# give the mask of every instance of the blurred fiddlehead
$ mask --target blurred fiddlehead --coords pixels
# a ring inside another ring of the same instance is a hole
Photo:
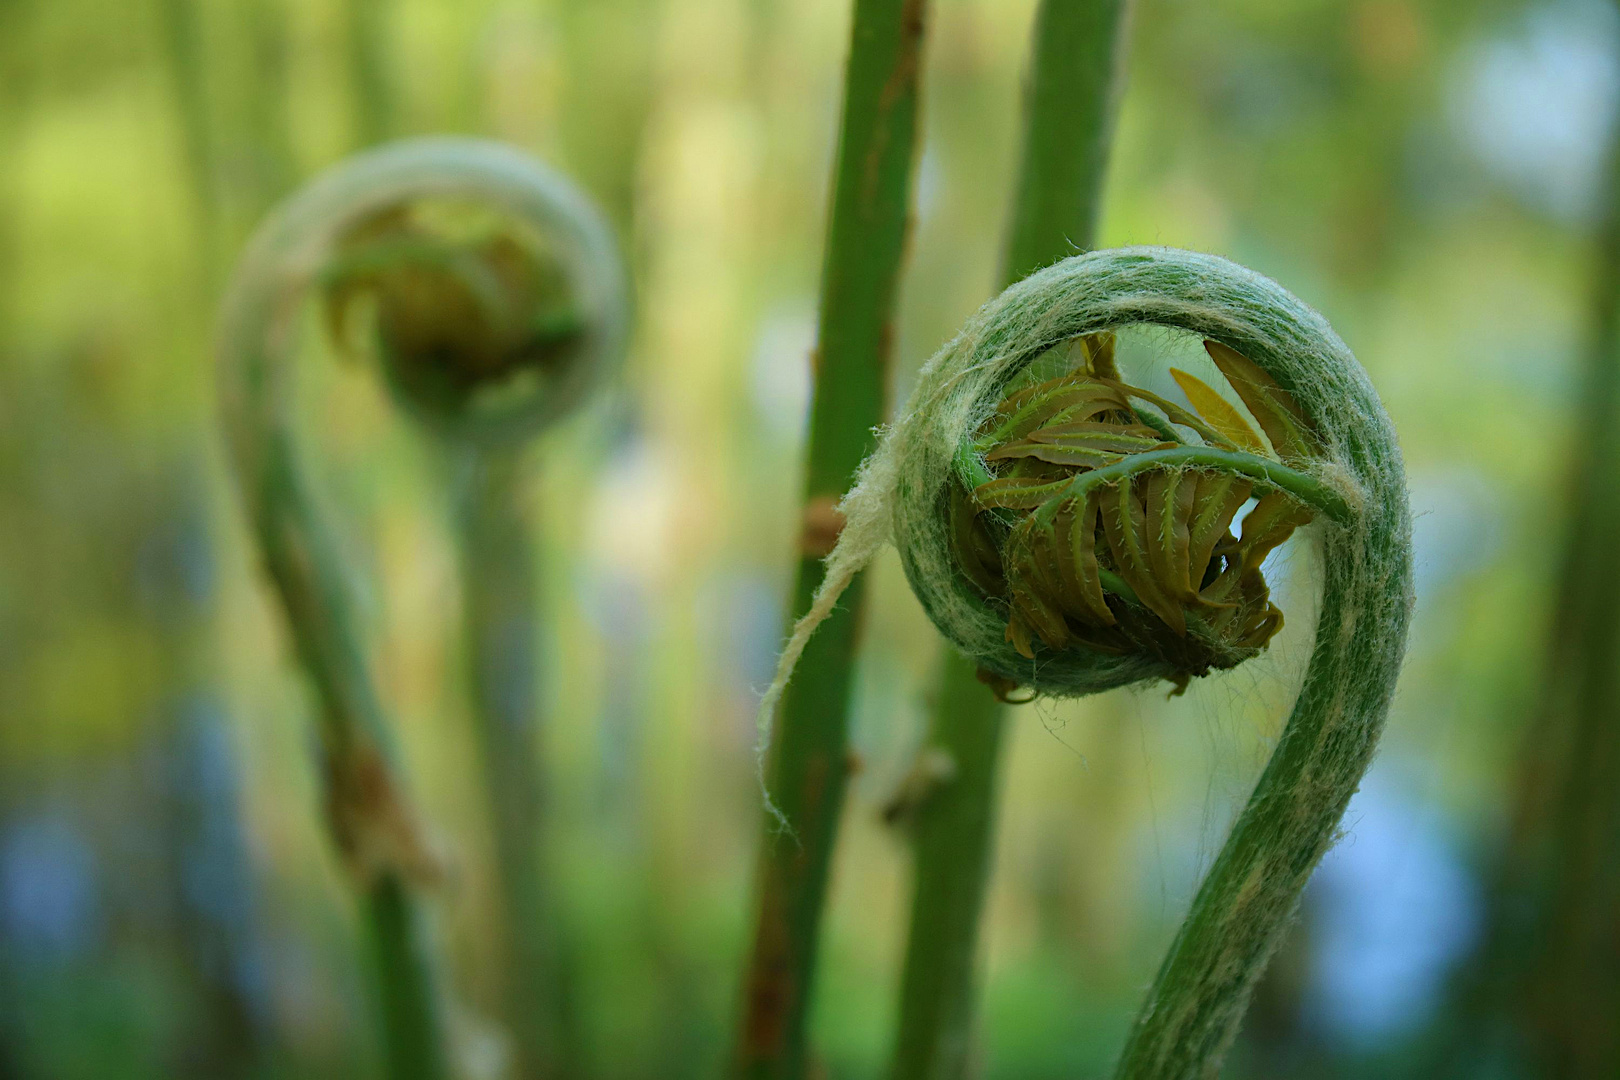
[[[1369,761],[1389,705],[1404,648],[1411,598],[1410,518],[1395,433],[1362,369],[1323,318],[1273,282],[1222,259],[1169,249],[1129,248],[1079,255],[1025,278],[985,306],[924,368],[909,405],[863,468],[845,503],[846,529],[828,559],[825,584],[784,650],[766,705],[788,684],[799,652],[855,573],[888,541],[898,547],[910,584],[935,624],[967,657],[1008,684],[1055,696],[1077,696],[1161,678],[1175,683],[1244,661],[1264,647],[1278,623],[1259,571],[1264,554],[1306,520],[1320,523],[1324,584],[1316,641],[1299,697],[1258,784],[1196,896],[1129,1035],[1117,1076],[1177,1080],[1215,1075],[1258,976],[1284,933],[1308,876],[1335,838],[1339,819]],[[1137,324],[1198,335],[1267,437],[1262,441],[1237,411],[1202,383],[1184,382],[1201,416],[1125,382],[1113,364],[1110,332]],[[1234,537],[1227,525],[1252,494],[1261,496]],[[1067,368],[1053,380],[1033,377],[1051,356]]]
[[[221,402],[233,465],[265,566],[286,611],[298,656],[317,690],[329,827],[367,909],[386,1047],[393,1077],[440,1077],[453,1073],[433,961],[422,942],[418,894],[439,872],[400,778],[390,725],[362,642],[353,593],[353,572],[342,560],[331,526],[312,490],[297,437],[294,405],[300,317],[312,292],[321,293],[331,336],[345,343],[363,321],[395,401],[482,469],[578,404],[620,358],[626,335],[626,289],[615,244],[593,207],[565,181],[525,156],[494,144],[460,139],[425,139],[393,145],[352,159],[314,181],[275,212],[253,239],[232,281],[222,313],[219,343]],[[534,785],[532,756],[493,773],[497,781]],[[512,720],[482,709],[483,728]],[[518,574],[528,550],[520,542]]]

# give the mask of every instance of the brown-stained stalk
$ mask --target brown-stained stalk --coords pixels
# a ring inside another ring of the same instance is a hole
[[[812,542],[801,548],[793,594],[793,615],[806,611],[822,576],[829,502],[846,492],[858,466],[873,445],[872,429],[883,420],[896,293],[906,238],[917,131],[918,84],[925,22],[925,0],[856,0],[825,254],[805,486],[806,534]],[[790,686],[776,714],[763,778],[774,812],[764,815],[756,883],[756,912],[742,988],[742,1016],[733,1051],[733,1076],[798,1080],[807,1070],[806,1026],[829,869],[847,782],[847,733],[851,679],[864,593],[858,581],[801,659],[801,677]]]

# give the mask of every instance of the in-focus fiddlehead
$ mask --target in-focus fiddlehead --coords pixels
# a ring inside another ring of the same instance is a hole
[[[226,295],[219,340],[221,399],[229,448],[261,553],[287,613],[297,651],[319,694],[329,823],[368,907],[385,1039],[393,1076],[445,1076],[451,1072],[432,966],[417,937],[414,887],[432,879],[433,865],[394,762],[390,726],[357,626],[352,569],[344,564],[303,465],[294,413],[297,348],[304,309],[316,293],[324,301],[329,328],[352,345],[355,327],[365,326],[389,385],[402,405],[471,456],[503,452],[574,407],[621,356],[626,334],[626,285],[611,234],[589,203],[567,183],[525,156],[494,144],[456,138],[400,143],[353,159],[313,182],[272,215],[251,243]]]
[[[1007,608],[1005,639],[1025,661],[1034,661],[1036,640],[1052,655],[1070,651],[1153,658],[1182,689],[1191,677],[1235,666],[1259,652],[1281,627],[1281,612],[1270,600],[1261,562],[1324,505],[1343,518],[1349,510],[1332,489],[1282,463],[1279,452],[1301,467],[1321,456],[1298,405],[1253,363],[1213,340],[1205,346],[1282,451],[1269,453],[1248,423],[1225,399],[1190,373],[1171,369],[1194,405],[1193,412],[1121,380],[1113,362],[1114,335],[1103,331],[1076,339],[1080,362],[1069,373],[1011,392],[959,454],[959,469],[950,489],[950,535],[955,563],[982,596]],[[1233,517],[1256,493],[1261,496],[1236,537],[1229,532]],[[992,669],[1009,683],[1021,682],[1028,669],[1018,663]]]
[[[1051,696],[1076,696],[1161,678],[1175,682],[1241,662],[1264,646],[1278,625],[1259,569],[1262,557],[1308,519],[1319,522],[1325,580],[1315,647],[1299,698],[1258,785],[1193,903],[1128,1040],[1118,1075],[1169,1079],[1213,1075],[1240,1021],[1249,993],[1286,927],[1307,877],[1336,835],[1337,822],[1371,756],[1398,674],[1410,608],[1410,524],[1399,447],[1379,400],[1354,357],[1320,316],[1274,283],[1223,259],[1168,249],[1132,248],[1079,255],[1028,277],[985,306],[924,368],[909,405],[862,470],[860,482],[843,503],[846,531],[828,559],[827,582],[786,648],[766,706],[790,676],[795,655],[852,575],[887,541],[897,546],[910,583],[935,625],[967,656],[1000,678]],[[1183,377],[1196,411],[1186,410],[1121,380],[1111,361],[1109,332],[1138,324],[1198,335],[1265,435],[1265,441],[1208,386]],[[1031,384],[1030,367],[1056,349],[1072,349],[1069,371]],[[1258,496],[1235,537],[1227,529],[1241,504]]]

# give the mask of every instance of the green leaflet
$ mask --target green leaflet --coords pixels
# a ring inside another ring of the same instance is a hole
[[[1124,454],[1143,452],[1176,443],[1168,443],[1151,428],[1133,424],[1125,424],[1068,421],[1045,426],[1029,434],[1030,441],[1058,446],[1082,446]]]
[[[1272,492],[1261,498],[1243,522],[1241,538],[1236,546],[1241,556],[1245,575],[1257,574],[1266,556],[1289,537],[1295,529],[1311,521],[1311,513],[1290,497],[1280,492]]]
[[[973,490],[972,497],[983,509],[1032,510],[1063,493],[1068,484],[1068,480],[1048,481],[1038,478],[1011,476],[996,479],[980,485]]]
[[[1131,483],[1121,483],[1105,490],[1099,499],[1104,530],[1118,573],[1136,592],[1143,605],[1160,618],[1178,636],[1184,636],[1187,630],[1183,608],[1167,596],[1153,569],[1149,549],[1151,542],[1144,508]]]
[[[1009,537],[1004,556],[1011,588],[1013,609],[1049,648],[1060,649],[1068,645],[1069,634],[1063,616],[1051,602],[1051,591],[1042,578],[1030,528],[1033,518],[1027,518]],[[1015,636],[1014,643],[1024,655],[1033,658],[1033,650],[1027,650],[1030,642],[1020,645]]]
[[[1170,373],[1199,414],[1214,428],[1240,448],[1253,453],[1263,454],[1265,450],[1263,443],[1239,412],[1216,391],[1191,373],[1172,367]]]
[[[1073,613],[1098,626],[1114,626],[1117,620],[1105,601],[1097,555],[1098,504],[1095,497],[1084,500],[1082,506],[1069,508],[1057,518],[1056,546],[1059,565]]]
[[[1141,486],[1145,520],[1149,533],[1148,556],[1157,582],[1171,600],[1183,605],[1196,599],[1196,593],[1190,581],[1190,543],[1188,521],[1193,509],[1196,479],[1179,470],[1164,470],[1147,475]]]
[[[1212,472],[1200,472],[1198,478],[1189,525],[1189,576],[1194,583],[1202,583],[1217,543],[1227,536],[1231,522],[1237,511],[1247,501],[1254,484],[1244,477]]]
[[[1029,440],[1020,442],[1010,443],[985,456],[987,460],[994,461],[1024,458],[1037,460],[1053,464],[1081,468],[1093,468],[1116,463],[1131,451],[1104,450],[1084,445],[1057,445]]]
[[[984,441],[991,445],[1022,438],[1057,418],[1069,421],[1083,421],[1112,410],[1128,408],[1128,403],[1114,388],[1089,380],[1077,384],[1071,376],[1046,385]]]
[[[1252,413],[1281,459],[1288,464],[1323,455],[1321,445],[1299,405],[1265,370],[1224,344],[1206,339],[1204,348]]]

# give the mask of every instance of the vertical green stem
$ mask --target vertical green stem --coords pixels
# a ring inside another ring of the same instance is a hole
[[[544,807],[546,793],[542,763],[542,714],[536,666],[541,624],[532,522],[525,493],[530,482],[518,449],[469,447],[462,456],[458,490],[465,638],[477,733],[482,754],[510,954],[506,969],[507,1013],[516,1045],[518,1075],[528,1078],[582,1076],[582,1061],[554,895],[549,882]]]
[[[253,62],[249,77],[254,80],[256,91],[249,95],[241,127],[255,185],[253,204],[255,216],[284,195],[294,184],[297,171],[287,99],[290,91],[289,66],[289,31],[284,0],[252,0],[243,7],[243,17],[252,40]]]
[[[32,15],[31,6],[16,0],[0,1],[0,156],[15,162],[23,116],[27,114],[27,77],[23,60],[31,38],[29,19]],[[0,361],[9,363],[18,302],[19,273],[18,226],[21,208],[14,169],[8,169],[0,179]]]
[[[395,135],[397,122],[395,106],[387,59],[388,0],[348,0],[346,11],[350,74],[355,112],[356,141],[359,146],[374,146]]]
[[[1022,162],[1009,230],[1003,279],[1009,285],[1042,267],[1091,247],[1094,241],[1122,80],[1122,46],[1128,0],[1043,0],[1036,15],[1031,70],[1026,91],[1026,114]]]
[[[883,419],[895,298],[905,243],[917,128],[917,94],[924,24],[924,0],[856,0],[825,255],[805,493],[805,528],[793,595],[794,615],[806,611],[821,575],[833,505],[874,443],[872,430]],[[775,736],[765,775],[769,794],[788,824],[787,830],[770,814],[764,820],[757,876],[757,912],[743,988],[743,1013],[733,1065],[737,1076],[796,1080],[806,1072],[806,1023],[828,873],[847,781],[848,702],[863,592],[858,581],[806,650],[775,718]]]
[[[975,664],[951,650],[946,654],[929,732],[929,745],[949,755],[950,770],[918,807],[914,829],[915,879],[906,956],[902,977],[898,1030],[891,1075],[898,1080],[963,1077],[968,1071],[974,1024],[973,984],[980,917],[992,860],[998,771],[1005,711],[977,677]]]
[[[965,1075],[972,1036],[974,960],[993,843],[997,762],[1001,758],[1002,708],[977,677],[974,663],[950,649],[946,650],[927,745],[953,762],[954,770],[918,808],[915,824],[914,896],[902,985],[897,1043],[891,1074],[897,1080],[950,1080]],[[1093,244],[1117,102],[1125,0],[1043,0],[1036,15],[1022,160],[1005,255],[1004,285]]]
[[[216,172],[218,150],[207,110],[208,92],[202,59],[203,33],[195,0],[162,0],[159,11],[162,41],[174,87],[187,180],[192,189],[193,204],[200,217],[205,251],[204,268],[210,275],[219,256],[219,231],[220,213]]]
[[[396,874],[384,873],[368,886],[364,900],[373,964],[378,976],[378,1018],[385,1035],[386,1076],[391,1080],[448,1080],[453,1074],[447,1063],[450,1056],[434,975],[433,961],[417,904],[408,885]]]
[[[1543,672],[1539,711],[1523,745],[1513,827],[1495,895],[1484,966],[1487,1003],[1476,990],[1466,1008],[1507,1009],[1526,1038],[1536,1074],[1557,1079],[1620,1074],[1620,940],[1614,933],[1614,915],[1620,896],[1620,675],[1620,574],[1613,561],[1620,544],[1620,133],[1611,135],[1592,283],[1590,336],[1578,407],[1575,468],[1570,489],[1571,511]]]

